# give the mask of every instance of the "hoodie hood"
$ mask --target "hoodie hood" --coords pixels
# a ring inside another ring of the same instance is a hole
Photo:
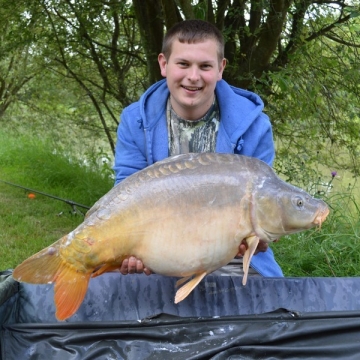
[[[268,116],[262,112],[264,105],[260,97],[252,92],[231,86],[225,80],[220,80],[215,88],[220,114],[220,124],[216,141],[216,152],[223,153],[233,153],[256,157],[271,165],[274,158],[274,147],[271,126]],[[168,135],[166,115],[167,101],[170,93],[165,78],[150,87],[140,98],[138,102],[134,103],[124,110],[121,117],[121,124],[119,128],[119,140],[116,151],[124,158],[125,154],[122,150],[129,149],[134,142],[141,153],[139,157],[139,164],[145,160],[141,157],[145,156],[147,166],[168,156]],[[129,160],[134,161],[133,154],[129,151]],[[127,144],[124,149],[123,143]]]
[[[166,83],[166,78],[150,86],[145,93],[140,97],[139,101],[140,109],[140,113],[143,124],[144,129],[152,129],[161,119],[166,117],[166,104],[170,93]]]
[[[262,113],[264,106],[263,102],[259,96],[254,93],[228,85],[225,81],[220,81],[215,90],[219,105],[221,122],[223,124],[223,128],[231,143],[235,146],[243,135],[260,115]]]

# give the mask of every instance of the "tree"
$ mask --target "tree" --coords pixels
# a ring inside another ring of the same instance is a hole
[[[141,1],[143,13],[150,13],[154,9],[162,4],[162,20],[167,29],[182,19],[180,11],[184,14],[184,19],[195,18],[200,18],[214,23],[225,35],[226,42],[225,55],[229,64],[225,72],[225,77],[231,80],[234,85],[245,88],[251,87],[266,71],[277,71],[289,64],[294,53],[306,43],[313,42],[322,37],[327,37],[338,43],[343,44],[343,39],[336,29],[343,26],[347,27],[350,20],[359,15],[358,9],[344,0],[339,1],[317,0],[294,1],[288,0],[256,1],[235,1],[223,0],[213,1],[207,0],[197,1],[187,0],[177,1],[173,0],[167,1]],[[138,23],[142,34],[150,33],[155,21],[162,21],[158,10],[149,17],[138,17]],[[347,46],[359,46],[355,39],[347,42]],[[135,9],[138,1],[133,1]],[[152,56],[146,52],[147,57]]]
[[[115,130],[119,122],[118,115],[123,107],[136,100],[151,83],[161,78],[157,61],[165,31],[177,22],[184,19],[199,18],[212,22],[223,32],[226,41],[225,54],[228,61],[224,76],[231,84],[259,92],[265,100],[279,148],[277,154],[283,154],[291,148],[294,154],[302,154],[302,161],[315,160],[313,153],[326,148],[320,161],[324,163],[330,162],[353,169],[355,173],[359,171],[356,159],[359,153],[359,121],[357,104],[359,100],[359,2],[350,0],[272,0],[268,1],[222,0],[144,0],[123,1],[93,0],[65,1],[43,0],[37,3],[27,0],[21,0],[22,8],[28,22],[37,25],[32,28],[24,28],[25,33],[33,35],[31,44],[32,54],[39,55],[32,62],[42,66],[42,77],[46,73],[57,79],[93,107],[95,116],[78,123],[94,129],[98,134],[100,128],[113,152],[116,135]],[[20,51],[22,42],[14,41],[14,50]],[[336,156],[340,150],[345,153],[342,161]],[[9,51],[4,58],[9,64],[11,59]],[[7,5],[11,0],[0,0]],[[6,34],[7,39],[15,39]],[[27,84],[25,88],[30,89],[31,85]],[[3,16],[0,12],[1,25]]]
[[[62,75],[75,81],[82,90],[88,96],[96,111],[103,130],[113,152],[115,147],[114,142],[114,131],[118,123],[119,104],[123,107],[129,104],[133,98],[133,93],[142,81],[142,67],[145,63],[141,49],[138,45],[135,20],[129,10],[130,6],[125,2],[88,1],[76,2],[66,0],[62,2],[43,1],[42,5],[45,12],[49,39],[49,47],[46,55],[49,60],[48,68]]]
[[[0,14],[0,110],[0,120],[8,108],[13,102],[17,101],[17,97],[22,88],[41,70],[31,61],[33,48],[32,45],[31,34],[34,30],[36,26],[34,19],[28,19],[25,12],[25,7],[21,4],[12,5],[8,2],[1,5]]]
[[[209,1],[168,1],[162,1],[162,17],[167,29],[179,20],[179,14],[183,13],[183,18],[201,18],[215,24],[225,35],[225,55],[228,61],[223,77],[236,86],[254,90],[261,94],[268,105],[266,110],[271,117],[278,146],[278,151],[283,164],[286,158],[291,162],[297,160],[301,163],[320,162],[329,166],[351,169],[355,174],[359,174],[360,166],[357,160],[360,153],[359,141],[360,131],[359,110],[357,105],[360,99],[359,82],[360,78],[359,67],[360,61],[358,51],[360,44],[359,2],[316,0],[292,1],[288,0],[256,1],[231,1],[225,0]],[[152,24],[144,18],[137,21],[142,33],[147,33]],[[150,11],[154,6],[153,2],[146,2],[142,4]],[[286,171],[279,166],[278,171]],[[153,70],[149,66],[148,73]],[[155,73],[149,77],[156,77]]]

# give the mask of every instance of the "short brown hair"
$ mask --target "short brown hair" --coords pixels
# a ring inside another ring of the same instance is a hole
[[[218,58],[220,64],[224,56],[224,41],[222,33],[212,24],[206,21],[201,20],[197,19],[191,20],[185,20],[178,23],[169,29],[164,38],[162,46],[162,52],[167,60],[169,59],[172,49],[172,44],[174,40],[178,40],[181,43],[187,43],[192,44],[205,41],[205,40],[212,39],[216,41],[218,45]]]

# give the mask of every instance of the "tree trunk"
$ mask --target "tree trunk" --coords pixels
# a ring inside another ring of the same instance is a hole
[[[158,55],[161,51],[163,36],[163,22],[161,14],[162,13],[161,2],[160,0],[133,0],[133,4],[136,18],[139,26],[141,39],[143,44],[145,54],[147,63],[149,84],[156,82],[162,78],[157,59]]]

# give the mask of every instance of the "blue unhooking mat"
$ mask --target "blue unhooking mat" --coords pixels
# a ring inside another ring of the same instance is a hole
[[[174,301],[176,279],[154,275],[136,275],[122,276],[117,273],[108,273],[91,280],[85,300],[76,314],[64,322],[58,322],[54,316],[53,285],[38,285],[20,284],[13,280],[9,270],[0,274],[1,360],[46,360],[175,359],[360,359],[360,278],[272,278],[250,277],[246,286],[242,286],[240,277],[208,275],[184,301],[176,305]]]

